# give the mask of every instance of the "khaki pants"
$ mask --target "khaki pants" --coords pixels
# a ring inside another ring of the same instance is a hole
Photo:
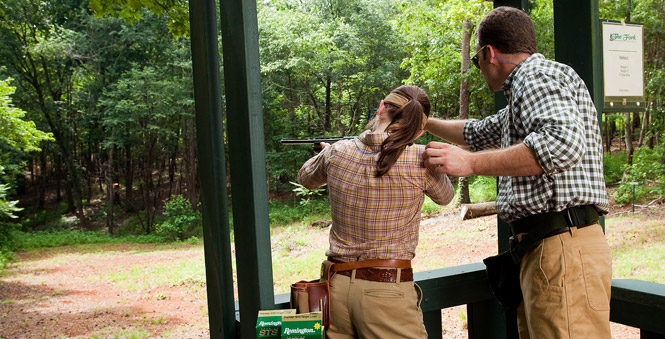
[[[335,274],[330,283],[331,297],[330,307],[331,315],[330,325],[326,332],[329,339],[352,338],[427,338],[427,333],[424,326],[422,311],[419,306],[422,299],[422,293],[419,287],[413,281],[394,283],[377,282],[357,279],[339,274]]]
[[[592,225],[580,229],[574,228],[569,232],[544,239],[536,248],[525,255],[521,262],[520,281],[524,299],[518,310],[518,328],[521,339],[557,338],[611,338],[609,319],[611,283],[611,252],[600,225]]]

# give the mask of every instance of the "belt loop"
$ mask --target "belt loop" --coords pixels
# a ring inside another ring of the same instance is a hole
[[[352,271],[350,283],[354,284],[353,283],[355,282],[356,270],[357,269],[353,269]]]
[[[577,231],[578,230],[576,226],[572,226],[570,227],[569,227],[571,238],[574,238]]]
[[[401,270],[402,270],[401,268],[397,268],[396,280],[396,284],[399,285],[401,280]]]

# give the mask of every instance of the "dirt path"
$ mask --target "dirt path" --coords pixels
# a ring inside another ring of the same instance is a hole
[[[209,334],[202,246],[182,245],[175,247],[148,245],[95,245],[22,252],[0,276],[0,338],[10,339],[21,338],[207,338]],[[417,271],[476,262],[496,252],[496,218],[491,216],[462,222],[453,217],[423,224],[418,252],[414,265]],[[443,310],[443,338],[467,338],[464,305]],[[638,330],[613,323],[613,337],[624,339],[639,338]],[[192,273],[170,276],[168,271],[177,267],[180,273],[184,267],[192,267]],[[663,212],[656,215],[665,222]],[[635,227],[634,220],[629,219],[630,227]],[[313,230],[319,237],[322,230]]]

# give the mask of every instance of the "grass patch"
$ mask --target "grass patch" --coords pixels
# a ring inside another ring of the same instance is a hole
[[[612,154],[606,151],[603,158],[604,173],[605,183],[617,183],[622,180],[624,168],[626,163],[626,152],[621,152],[616,154]]]
[[[198,258],[189,258],[174,262],[174,261],[163,262],[158,265],[153,264],[149,265],[136,265],[132,266],[120,265],[114,269],[114,272],[91,278],[106,281],[110,281],[120,288],[130,291],[143,290],[147,290],[162,286],[197,285],[202,287],[205,282],[205,274],[204,257]],[[152,296],[156,300],[164,300],[166,297],[162,292]]]
[[[665,284],[665,268],[662,264],[665,260],[665,230],[662,226],[662,220],[648,220],[644,217],[622,217],[608,219],[606,226],[611,230],[607,236],[612,248],[613,262],[613,278],[630,279],[635,279]],[[644,226],[636,230],[632,227],[636,222],[635,218],[639,220]]]
[[[115,237],[104,233],[91,231],[63,230],[55,230],[57,231],[34,232],[27,233],[25,232],[14,232],[14,239],[17,249],[22,250],[66,246],[72,246],[84,244],[108,244],[131,243],[147,244],[150,243],[164,243],[164,238],[154,235],[128,235],[119,237]]]

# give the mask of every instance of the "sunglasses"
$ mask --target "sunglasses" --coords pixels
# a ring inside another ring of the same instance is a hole
[[[472,62],[474,66],[478,69],[480,69],[479,62],[479,58],[478,56],[481,51],[483,51],[483,49],[488,45],[484,45],[477,51],[471,59]]]

